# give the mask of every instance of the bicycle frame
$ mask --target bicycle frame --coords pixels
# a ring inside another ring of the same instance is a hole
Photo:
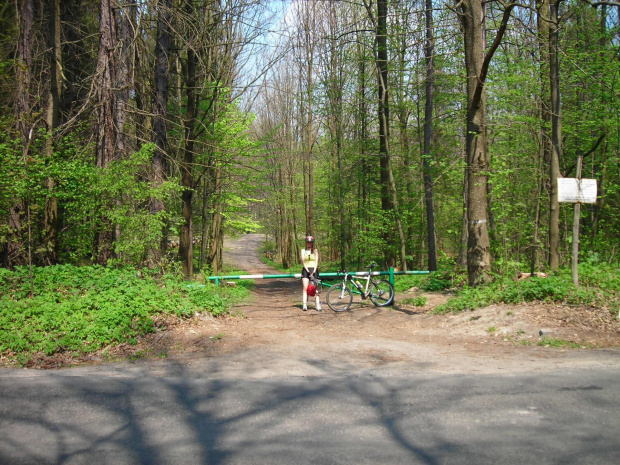
[[[343,287],[347,286],[347,281],[350,281],[352,285],[348,286],[353,293],[360,294],[364,300],[370,296],[369,290],[369,286],[372,279],[372,274],[370,270],[362,276],[351,276],[349,272],[345,270],[343,279],[342,283]],[[366,282],[365,286],[356,280],[357,277],[359,281],[360,280],[365,280]]]
[[[364,300],[370,296],[368,291],[371,278],[370,270],[367,275],[363,276],[352,276],[347,272],[345,272],[345,277],[343,281],[343,285],[346,285],[347,281],[351,282],[352,286],[350,286],[351,291],[361,295]],[[366,280],[365,286],[358,281],[362,280]],[[354,279],[358,277],[358,280]]]

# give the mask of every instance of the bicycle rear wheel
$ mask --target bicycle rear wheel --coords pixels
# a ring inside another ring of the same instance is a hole
[[[335,312],[341,312],[345,311],[349,309],[351,305],[353,296],[351,291],[347,286],[343,286],[343,284],[336,284],[329,289],[326,299],[329,307]]]
[[[393,303],[394,297],[394,288],[392,284],[388,281],[384,280],[372,280],[371,284],[370,295],[370,299],[375,305],[380,307],[389,305]]]

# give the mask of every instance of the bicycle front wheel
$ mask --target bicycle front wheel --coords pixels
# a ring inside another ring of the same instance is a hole
[[[394,293],[395,293],[393,285],[389,281],[383,280],[374,280],[371,282],[370,297],[371,301],[377,306],[386,306],[392,304],[394,300]]]
[[[351,305],[353,296],[351,291],[348,287],[341,284],[336,284],[329,289],[326,299],[329,307],[335,312],[341,312],[345,311],[349,309]]]

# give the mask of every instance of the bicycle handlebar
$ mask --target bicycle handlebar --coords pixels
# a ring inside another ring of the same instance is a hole
[[[371,269],[377,266],[378,266],[376,262],[375,264],[374,262],[365,266],[365,268]],[[340,275],[340,273],[345,274],[349,274],[349,271],[345,270],[339,270],[337,271]]]

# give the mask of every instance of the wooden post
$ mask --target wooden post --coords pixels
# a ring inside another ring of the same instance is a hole
[[[575,287],[579,287],[578,263],[579,247],[580,214],[580,210],[581,204],[578,199],[574,206],[573,230],[572,245],[572,256],[571,263],[572,279]],[[578,186],[579,190],[581,187],[581,180],[583,155],[579,153],[577,161],[576,174]]]

